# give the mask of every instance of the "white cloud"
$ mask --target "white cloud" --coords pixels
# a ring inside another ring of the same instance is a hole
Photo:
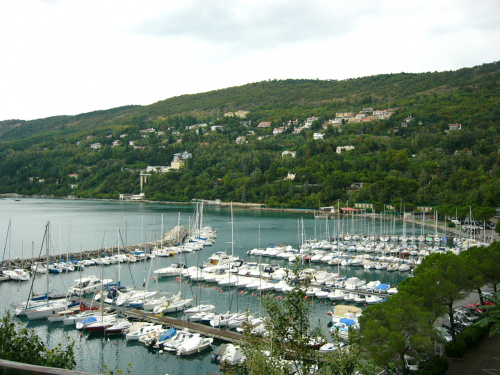
[[[182,0],[136,2],[128,0],[89,1],[79,2],[68,0],[27,1],[5,0],[0,3],[0,48],[2,55],[0,62],[0,120],[12,118],[30,119],[62,114],[73,114],[131,104],[148,104],[177,95],[200,92],[274,78],[305,78],[340,79],[385,73],[435,71],[456,69],[498,60],[500,40],[500,3],[496,0],[483,0],[477,4],[469,0],[408,2],[393,0],[356,0],[352,1],[328,0],[301,1],[297,0]]]

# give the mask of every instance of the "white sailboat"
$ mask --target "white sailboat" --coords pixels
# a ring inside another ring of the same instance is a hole
[[[63,299],[51,300],[48,298],[49,292],[49,276],[47,273],[46,278],[47,299],[43,301],[41,305],[36,304],[32,306],[29,301],[26,304],[24,311],[28,319],[33,320],[45,318],[58,312],[65,310],[69,307],[71,307],[70,303],[67,299]],[[42,242],[42,249],[44,242],[46,247],[46,257],[47,263],[49,260],[50,232],[50,225],[48,221],[45,230],[44,239]],[[33,284],[30,292],[31,293],[33,289]]]

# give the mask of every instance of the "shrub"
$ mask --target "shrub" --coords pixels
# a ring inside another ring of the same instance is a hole
[[[428,360],[419,363],[419,370],[414,374],[421,375],[445,375],[448,369],[449,365],[447,360],[448,359],[436,356]]]
[[[447,356],[453,358],[463,358],[466,352],[467,348],[467,347],[466,343],[462,340],[458,340],[455,342],[451,341],[445,344],[444,348]]]
[[[477,344],[479,340],[486,335],[488,331],[488,327],[470,326],[464,328],[460,333],[457,338],[459,340],[465,342],[467,349],[471,349]]]

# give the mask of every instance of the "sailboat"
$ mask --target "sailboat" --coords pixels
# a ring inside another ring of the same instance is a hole
[[[47,299],[41,304],[31,305],[29,301],[26,304],[25,309],[25,313],[28,319],[32,320],[45,318],[51,315],[55,314],[60,311],[66,310],[67,308],[78,303],[71,304],[67,299],[48,300],[49,288],[49,276],[47,273],[46,277]],[[45,241],[46,249],[46,259],[48,264],[49,258],[50,236],[50,225],[47,221],[44,238],[42,242],[42,249]],[[33,286],[33,282],[30,290],[30,300],[32,296]],[[36,279],[33,277],[33,281]]]
[[[30,279],[30,277],[29,273],[25,270],[21,268],[10,269],[8,270],[4,270],[4,260],[7,247],[8,240],[10,239],[11,226],[11,222],[9,219],[9,221],[3,256],[1,270],[1,274],[8,277],[12,280],[19,281],[26,281]],[[10,252],[10,245],[9,247],[9,254]]]
[[[184,314],[189,318],[196,315],[201,317],[202,314],[213,312],[215,309],[215,305],[211,304],[204,304],[198,303],[200,299],[201,295],[201,286],[199,282],[198,284],[197,291],[196,295],[197,305],[184,311]],[[195,279],[199,280],[202,273],[199,267],[197,267],[196,272],[196,278],[191,277],[191,279]],[[197,266],[199,262],[199,251],[196,258]]]
[[[182,273],[179,278],[179,292],[172,297],[167,299],[163,302],[160,303],[153,308],[153,313],[158,314],[163,314],[173,312],[181,311],[185,310],[189,306],[190,306],[193,300],[192,298],[186,298],[188,299],[182,297]]]

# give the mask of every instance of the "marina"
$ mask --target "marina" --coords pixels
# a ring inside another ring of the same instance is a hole
[[[307,293],[312,308],[311,321],[321,321],[328,339],[327,325],[332,319],[327,313],[338,305],[367,306],[367,297],[386,297],[418,262],[420,251],[449,249],[449,244],[431,241],[402,245],[401,241],[377,240],[371,248],[369,233],[383,234],[383,224],[372,220],[359,239],[340,240],[337,228],[344,226],[344,236],[352,219],[341,222],[315,219],[311,214],[244,210],[235,210],[233,219],[229,208],[205,207],[203,222],[217,230],[217,239],[198,250],[183,248],[166,256],[147,257],[105,265],[89,265],[79,270],[46,275],[37,274],[34,286],[39,293],[42,288],[54,293],[64,293],[77,281],[92,275],[102,279],[110,279],[132,289],[153,292],[179,293],[194,300],[193,305],[209,302],[215,305],[217,313],[245,312],[259,318],[265,315],[259,298],[263,295],[281,298],[284,292],[278,288],[283,270],[301,263],[303,272],[311,274],[313,283]],[[52,260],[70,258],[85,259],[93,248],[110,250],[105,254],[100,250],[91,254],[104,258],[116,255],[118,249],[129,256],[140,248],[146,253],[158,250],[155,245],[147,248],[138,244],[156,243],[176,227],[193,228],[195,206],[134,203],[22,199],[18,201],[0,200],[1,207],[7,216],[2,216],[0,223],[4,229],[12,219],[12,235],[8,243],[10,252],[23,263],[30,257],[23,246],[34,241],[33,248],[42,249],[44,225],[50,220],[52,231]],[[144,320],[181,330],[188,329],[214,340],[208,350],[188,356],[178,356],[147,349],[120,336],[111,336],[98,332],[84,332],[58,322],[18,318],[30,328],[34,328],[48,346],[64,343],[68,337],[76,343],[77,370],[96,373],[104,368],[126,370],[128,366],[152,374],[215,373],[219,367],[210,361],[210,352],[216,350],[222,343],[239,341],[237,330],[193,322],[181,311],[160,315],[135,308],[122,306],[116,312],[132,321]],[[30,289],[30,281],[9,281],[0,283],[0,297],[8,310],[27,299]],[[233,255],[242,262],[233,271],[217,276],[204,273],[214,259],[213,254]],[[155,277],[154,271],[178,263],[186,264],[182,273],[168,277]],[[375,268],[375,262],[409,266],[407,271]],[[389,234],[404,236],[402,223],[394,223]],[[341,265],[340,259],[359,260],[359,266]],[[92,296],[88,296],[85,306],[100,307]],[[236,284],[245,279],[255,281],[244,286]],[[435,232],[428,228],[422,231],[426,236]],[[336,291],[348,293],[341,300]],[[373,291],[379,285],[388,286],[383,290]],[[344,285],[353,282],[352,288]]]

